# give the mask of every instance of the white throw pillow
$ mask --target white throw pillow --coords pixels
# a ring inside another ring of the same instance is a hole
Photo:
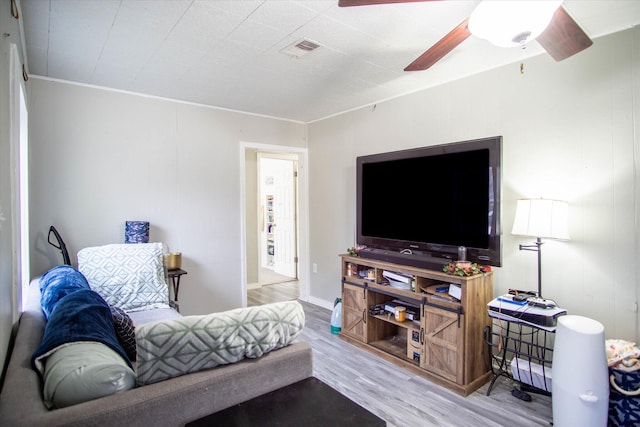
[[[162,243],[148,243],[144,244],[113,244],[96,247],[84,248],[78,252],[78,269],[86,278],[91,288],[103,297],[110,305],[119,307],[127,311],[138,311],[169,307],[168,286],[164,278],[163,253]]]
[[[44,382],[43,392],[45,404],[48,408],[61,408],[113,394],[133,388],[136,381],[135,373],[126,363],[120,355],[104,344],[96,342],[76,342],[59,348],[46,358],[43,378]]]
[[[301,333],[305,323],[305,314],[302,306],[297,300],[231,310],[207,315],[189,316],[142,325],[136,329],[137,359],[137,384],[140,386],[226,364],[234,363],[246,358],[258,358],[271,351],[287,346]]]

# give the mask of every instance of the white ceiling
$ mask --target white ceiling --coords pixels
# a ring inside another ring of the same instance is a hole
[[[498,48],[472,36],[429,70],[404,73],[403,68],[470,15],[478,1],[441,1],[340,8],[337,0],[230,0],[20,0],[30,74],[135,92],[303,122],[308,122],[510,63],[517,64],[525,58],[545,52],[535,41],[523,51],[519,48]],[[564,7],[592,39],[630,28],[640,23],[640,1],[565,0]],[[322,47],[300,59],[279,53],[282,49],[304,38],[320,43]]]

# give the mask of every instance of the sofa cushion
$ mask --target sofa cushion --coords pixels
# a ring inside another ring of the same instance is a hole
[[[165,308],[163,309],[159,309],[149,310],[130,312],[127,313],[134,323],[137,328],[144,324],[173,319],[183,317],[179,312],[172,308]]]
[[[303,329],[305,320],[302,306],[296,300],[253,307],[236,309],[224,312],[197,316],[186,316],[182,318],[142,325],[136,330],[137,356],[137,385],[144,385],[193,372],[239,361],[245,358],[257,358],[268,352],[288,345]]]
[[[41,306],[46,318],[49,318],[56,305],[62,298],[71,293],[83,289],[91,289],[85,277],[79,271],[72,267],[67,265],[62,265],[53,268],[45,273],[39,280],[39,287],[41,296],[40,301]]]
[[[168,286],[164,278],[163,253],[162,243],[147,243],[145,244],[113,244],[96,247],[84,248],[78,252],[78,269],[86,277],[91,288],[97,292],[111,305],[119,307],[127,311],[135,311],[169,307],[169,301]]]
[[[120,355],[104,344],[96,342],[76,342],[59,348],[46,358],[43,380],[43,394],[45,405],[49,408],[60,408],[69,406],[130,389],[135,386],[135,373],[127,364]]]

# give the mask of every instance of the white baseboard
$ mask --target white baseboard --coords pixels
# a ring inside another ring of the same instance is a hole
[[[256,283],[248,283],[247,286],[247,290],[252,290],[261,288],[263,286],[259,283],[255,282]]]
[[[329,310],[333,310],[334,306],[334,303],[326,300],[310,296],[307,300],[304,300],[307,302],[321,307]]]
[[[326,300],[310,296],[303,296],[301,291],[299,299],[305,302],[316,305],[329,310],[333,310],[334,305],[334,301],[326,301]],[[247,290],[258,289],[263,286],[256,282],[257,283],[251,283],[247,284]]]

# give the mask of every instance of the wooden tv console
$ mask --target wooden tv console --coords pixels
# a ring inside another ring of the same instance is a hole
[[[490,379],[490,350],[484,339],[484,328],[492,326],[487,313],[487,305],[493,297],[493,273],[485,273],[467,277],[452,276],[441,272],[347,255],[340,255],[342,276],[342,327],[339,337],[466,397]],[[369,310],[374,305],[387,303],[393,300],[401,300],[419,311],[419,320],[396,321],[393,313],[373,314]],[[412,289],[402,289],[382,284],[384,271],[396,272],[414,276]],[[460,285],[460,300],[449,301],[448,292],[426,293],[450,284]]]

